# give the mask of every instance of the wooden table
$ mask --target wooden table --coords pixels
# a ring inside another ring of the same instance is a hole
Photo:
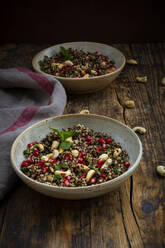
[[[123,44],[113,45],[122,51],[127,58],[135,58],[138,62],[138,66],[128,65],[127,64],[120,77],[107,88],[99,92],[88,95],[74,96],[68,96],[68,102],[64,113],[76,113],[83,109],[89,109],[91,113],[102,114],[116,119],[132,127],[137,126],[144,126],[147,130],[147,134],[139,136],[143,145],[143,156],[140,165],[131,178],[125,182],[121,188],[115,191],[98,198],[79,201],[74,201],[54,199],[40,194],[29,188],[21,182],[13,190],[4,200],[1,204],[0,211],[0,225],[1,229],[0,240],[0,247],[19,248],[97,248],[122,248],[133,247],[160,248],[165,247],[165,217],[164,213],[165,201],[165,179],[156,173],[156,166],[165,163],[165,88],[161,84],[161,80],[165,75],[165,43],[157,44],[135,44],[129,45]],[[14,44],[9,44],[0,48],[0,67],[5,68],[16,66],[25,66],[31,69],[31,60],[33,55],[47,45],[41,46],[25,44],[16,45]],[[132,109],[125,109],[124,104],[126,99],[133,99],[136,104],[136,108]],[[146,75],[148,79],[147,83],[137,83],[135,78],[140,75]]]

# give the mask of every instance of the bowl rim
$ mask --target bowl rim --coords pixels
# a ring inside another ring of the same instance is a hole
[[[93,188],[97,189],[97,188],[109,186],[109,187],[117,182],[121,181],[122,183],[122,179],[127,178],[132,175],[133,171],[137,168],[140,162],[142,155],[142,144],[137,134],[129,127],[121,122],[117,120],[103,115],[93,114],[83,114],[77,113],[75,114],[64,114],[59,116],[55,116],[47,118],[33,124],[29,127],[27,128],[16,137],[11,147],[10,154],[10,160],[13,168],[17,175],[21,177],[25,177],[29,182],[30,183],[38,185],[46,189],[58,190],[70,192],[74,190],[75,192],[78,191],[83,191],[87,188],[89,193]],[[123,126],[127,129],[134,135],[138,142],[139,146],[139,153],[137,158],[134,164],[125,172],[119,176],[115,178],[105,182],[100,183],[100,184],[76,187],[76,186],[71,187],[59,186],[45,184],[34,180],[24,174],[16,164],[14,161],[14,149],[15,145],[22,135],[23,135],[31,129],[36,127],[42,123],[46,123],[50,121],[51,120],[62,119],[70,116],[74,117],[75,116],[88,116],[96,118],[100,118],[115,122]]]
[[[77,42],[67,42],[54,45],[46,48],[42,50],[35,55],[32,60],[32,65],[35,71],[36,71],[43,74],[51,76],[60,80],[67,80],[65,81],[74,80],[72,81],[81,80],[92,80],[104,78],[111,75],[114,75],[120,72],[124,67],[126,63],[126,58],[122,52],[116,48],[107,44],[94,42],[83,41],[79,41]],[[39,69],[38,70],[36,66],[38,58],[38,57],[46,51],[57,46],[69,44],[76,44],[79,43],[84,43],[96,44],[105,46],[110,47],[118,52],[118,54],[122,57],[123,61],[122,65],[114,71],[103,75],[97,76],[86,78],[77,78],[61,77],[52,75],[44,72]]]

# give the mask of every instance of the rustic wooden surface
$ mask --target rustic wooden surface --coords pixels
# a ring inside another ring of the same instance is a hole
[[[140,136],[143,146],[143,156],[140,165],[131,178],[125,182],[120,189],[98,198],[79,201],[73,201],[54,199],[40,194],[32,190],[21,182],[9,193],[1,204],[0,211],[0,247],[5,248],[36,248],[125,248],[129,247],[142,248],[160,248],[165,247],[165,179],[157,175],[156,170],[156,165],[165,163],[165,88],[160,83],[163,76],[165,76],[165,43],[153,44],[113,45],[122,51],[127,58],[135,58],[138,62],[138,66],[127,65],[118,79],[107,88],[97,93],[80,96],[68,96],[68,101],[65,113],[75,113],[85,108],[89,109],[91,113],[102,114],[116,119],[132,127],[139,125],[146,127],[147,131],[146,135]],[[17,66],[23,66],[31,68],[31,60],[33,55],[44,47],[40,46],[25,44],[16,45],[14,44],[8,44],[0,48],[0,68],[7,68]],[[125,109],[124,102],[127,99],[133,99],[136,104],[136,109]],[[147,84],[137,83],[135,79],[138,75],[145,75],[149,78]]]

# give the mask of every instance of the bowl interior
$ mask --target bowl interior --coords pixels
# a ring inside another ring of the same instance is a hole
[[[66,115],[47,119],[37,123],[27,129],[21,134],[17,138],[13,144],[11,152],[11,156],[13,164],[16,170],[22,173],[19,168],[21,163],[24,159],[23,152],[26,148],[27,144],[35,141],[39,141],[47,135],[50,131],[50,127],[58,129],[66,128],[71,127],[78,124],[83,124],[87,126],[95,131],[103,132],[112,136],[115,140],[121,144],[123,149],[127,150],[130,160],[131,166],[130,171],[136,162],[136,167],[140,160],[142,152],[142,148],[141,143],[137,135],[129,128],[123,124],[113,119],[107,117],[94,115],[84,115],[76,114],[74,115]]]
[[[113,47],[108,45],[98,43],[90,42],[71,42],[69,43],[65,43],[53,46],[46,49],[37,54],[34,58],[32,63],[35,70],[40,71],[40,67],[38,62],[41,60],[43,60],[45,55],[49,57],[60,51],[60,47],[62,46],[66,48],[75,48],[79,50],[81,49],[82,50],[86,52],[88,51],[92,52],[96,52],[97,51],[104,55],[109,57],[113,59],[118,70],[125,62],[125,58],[123,54],[120,51]]]

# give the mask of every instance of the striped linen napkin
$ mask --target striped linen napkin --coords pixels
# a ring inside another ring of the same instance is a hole
[[[51,76],[33,72],[27,69],[18,67],[20,68],[0,69],[0,156],[1,160],[0,167],[0,201],[4,196],[12,187],[16,181],[17,177],[12,168],[10,162],[10,151],[12,143],[18,134],[31,125],[36,122],[48,117],[60,115],[63,113],[66,103],[66,94],[64,89],[60,82],[56,79]]]

